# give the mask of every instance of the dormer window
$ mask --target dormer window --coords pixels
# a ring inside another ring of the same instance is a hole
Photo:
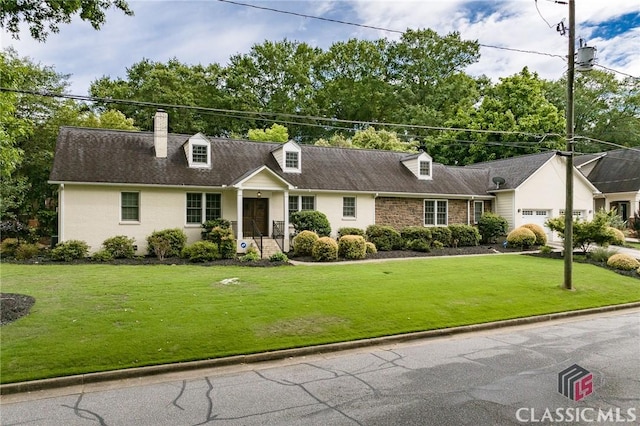
[[[204,145],[192,145],[192,163],[197,164],[206,165],[208,162],[208,147]]]
[[[419,163],[419,171],[420,177],[425,178],[430,178],[431,176],[431,161],[429,160],[421,160]]]
[[[299,153],[297,152],[286,151],[285,154],[286,158],[285,159],[285,168],[290,169],[299,169]]]
[[[406,157],[401,160],[405,167],[413,173],[418,179],[423,180],[433,180],[433,163],[432,159],[428,154],[424,152],[419,152],[421,153],[410,155]]]
[[[184,145],[185,153],[190,167],[195,168],[206,168],[211,166],[211,155],[210,142],[202,134],[196,134],[190,138]]]
[[[273,150],[272,154],[284,172],[289,173],[301,173],[302,170],[301,165],[302,160],[301,155],[302,149],[295,141],[290,141]]]

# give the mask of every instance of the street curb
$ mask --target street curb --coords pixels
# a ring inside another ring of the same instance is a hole
[[[403,342],[414,340],[439,337],[537,323],[558,319],[610,312],[627,309],[640,308],[640,302],[633,302],[624,304],[556,313],[477,324],[366,339],[259,353],[196,361],[132,368],[120,370],[101,372],[6,384],[0,385],[0,395],[5,395],[74,386],[117,380],[128,379],[177,372],[234,365],[256,363],[317,354],[335,352],[352,349]]]

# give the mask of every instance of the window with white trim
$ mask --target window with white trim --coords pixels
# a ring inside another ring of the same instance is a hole
[[[285,154],[285,168],[290,169],[299,169],[299,153],[294,151],[286,151]]]
[[[186,224],[200,224],[208,220],[218,219],[221,218],[221,194],[207,193],[186,193]]]
[[[121,221],[126,222],[138,222],[140,219],[140,201],[139,192],[121,192]]]
[[[479,223],[481,217],[484,212],[484,202],[482,201],[474,201],[474,222],[475,224]]]
[[[315,196],[308,196],[290,195],[288,200],[289,214],[289,218],[294,213],[298,211],[309,210],[315,210]]]
[[[191,142],[190,147],[190,167],[210,167],[210,150],[208,144],[198,143]]]
[[[424,200],[424,224],[428,226],[447,226],[448,222],[447,220],[448,212],[448,200]]]
[[[431,176],[431,168],[432,162],[429,160],[421,160],[419,163],[419,174],[421,178],[430,178]]]
[[[355,218],[356,216],[356,197],[343,197],[343,217],[346,218]]]

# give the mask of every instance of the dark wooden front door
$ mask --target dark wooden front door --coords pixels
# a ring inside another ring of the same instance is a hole
[[[254,232],[254,223],[257,230],[264,236],[268,236],[268,199],[260,198],[243,198],[243,233],[244,237],[250,237]]]

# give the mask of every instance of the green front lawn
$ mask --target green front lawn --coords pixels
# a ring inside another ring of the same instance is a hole
[[[636,301],[640,301],[640,281],[591,265],[574,263],[574,292],[562,291],[563,261],[515,255],[497,255],[465,258],[433,258],[375,263],[267,268],[180,266],[47,265],[2,264],[2,292],[29,294],[37,299],[29,316],[1,328],[1,383],[180,361],[195,360],[448,327]],[[238,279],[225,284],[224,279]]]

